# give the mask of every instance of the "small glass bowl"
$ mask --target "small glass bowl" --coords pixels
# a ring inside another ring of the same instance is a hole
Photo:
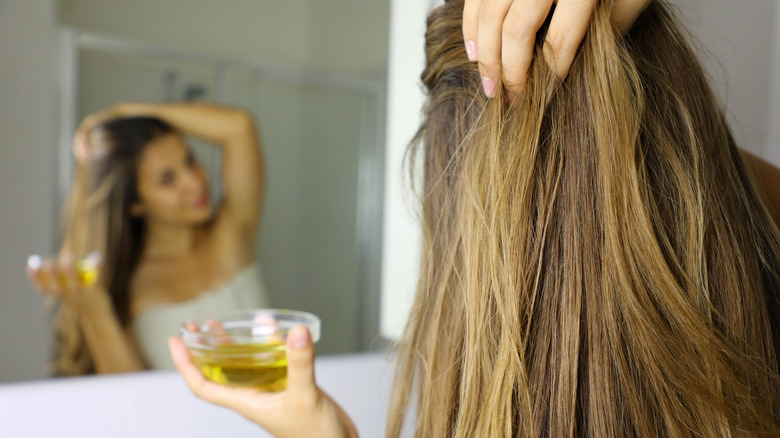
[[[266,392],[275,392],[283,390],[286,386],[287,369],[286,348],[286,339],[290,330],[297,325],[305,325],[309,330],[314,343],[320,339],[320,318],[310,313],[292,310],[272,309],[255,309],[226,312],[214,315],[198,325],[196,330],[190,330],[191,322],[184,322],[180,329],[184,344],[193,359],[207,378],[215,382],[231,386],[250,387]]]

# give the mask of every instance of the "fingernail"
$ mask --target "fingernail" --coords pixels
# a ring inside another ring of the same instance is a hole
[[[467,54],[469,61],[476,61],[477,59],[477,47],[475,42],[473,41],[467,41],[465,44]]]
[[[495,86],[495,82],[488,77],[486,76],[482,78],[482,83],[485,95],[488,97],[493,97],[494,90]]]
[[[72,266],[73,262],[73,256],[71,252],[67,251],[66,251],[59,257],[58,261],[60,265],[66,268],[70,268]]]
[[[27,262],[27,266],[31,269],[35,270],[39,269],[42,265],[42,258],[38,255],[32,255],[28,257]]]
[[[175,347],[175,339],[174,337],[170,337],[169,339],[168,337],[168,346],[173,358],[179,361],[186,360],[180,349]]]
[[[308,346],[311,342],[310,335],[308,329],[302,326],[299,326],[292,329],[289,334],[290,341],[293,347],[302,348]]]

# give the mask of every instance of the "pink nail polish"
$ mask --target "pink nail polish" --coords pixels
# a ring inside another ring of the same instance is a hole
[[[490,98],[491,97],[493,97],[494,90],[495,86],[495,82],[489,78],[487,77],[483,77],[482,82],[483,87],[485,95]]]
[[[467,54],[469,61],[476,61],[477,59],[477,47],[475,42],[473,41],[467,41],[465,44]]]

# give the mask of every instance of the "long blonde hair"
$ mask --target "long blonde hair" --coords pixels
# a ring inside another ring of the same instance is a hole
[[[501,92],[493,100],[484,98],[477,66],[467,60],[461,33],[463,1],[449,2],[430,13],[426,38],[427,66],[421,77],[429,92],[423,125],[413,146],[423,159],[422,204],[423,245],[420,281],[407,328],[399,345],[396,380],[387,429],[388,437],[398,437],[410,405],[416,405],[414,429],[416,437],[537,437],[780,436],[778,358],[780,330],[780,232],[743,162],[703,71],[669,7],[661,0],[654,1],[624,38],[609,24],[613,1],[601,1],[567,79],[561,83],[542,60],[543,31],[539,37],[525,93],[509,105]]]

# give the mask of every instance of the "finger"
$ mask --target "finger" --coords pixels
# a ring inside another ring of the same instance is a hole
[[[622,34],[626,34],[636,20],[652,2],[651,0],[617,0],[611,14],[611,20],[616,29]]]
[[[82,164],[89,161],[89,146],[87,137],[86,132],[80,129],[80,130],[76,132],[73,142],[73,152],[77,162]]]
[[[34,288],[35,289],[40,292],[43,292],[43,288],[39,278],[38,277],[38,271],[27,267],[26,269],[26,273],[30,281]]]
[[[201,333],[200,326],[195,321],[188,319],[185,323],[185,330],[189,333],[185,333],[184,336],[186,340],[193,342],[197,344],[206,344],[204,337],[199,335]]]
[[[255,324],[260,328],[261,334],[270,334],[276,332],[278,329],[278,322],[271,314],[267,313],[258,313],[254,318]]]
[[[478,32],[479,8],[482,0],[466,0],[464,5],[463,14],[463,36],[468,58],[471,61],[477,61],[477,38]]]
[[[61,286],[64,293],[71,293],[78,289],[79,282],[75,267],[73,255],[70,251],[64,251],[60,256],[58,268],[58,274],[62,283]]]
[[[36,290],[40,292],[44,292],[44,288],[41,282],[40,275],[40,269],[42,265],[42,261],[41,256],[33,255],[28,258],[27,262],[26,273],[31,283]]]
[[[518,1],[513,2],[504,21],[501,33],[502,38],[501,55],[502,73],[505,86],[511,95],[520,95],[524,90],[529,69],[533,58],[536,34],[548,16],[553,0],[533,1]]]
[[[544,53],[545,59],[555,72],[557,77],[562,80],[566,77],[576,54],[590,24],[596,4],[596,0],[559,0],[551,21],[545,40]]]
[[[313,403],[316,398],[317,390],[314,371],[314,363],[315,351],[311,336],[307,327],[300,325],[291,329],[287,338],[286,352],[288,365],[287,388],[288,393],[297,403]]]
[[[258,313],[254,319],[255,327],[252,328],[253,335],[268,336],[269,343],[284,344],[285,341],[282,333],[279,329],[279,325],[276,319],[272,315],[265,313]]]
[[[193,332],[200,332],[200,329],[197,323],[193,321],[189,320],[188,320],[185,325],[187,330]]]
[[[502,39],[502,25],[513,0],[483,0],[480,5],[479,10],[477,37],[477,54],[484,93],[488,97],[494,97],[495,89],[501,71]],[[527,0],[519,0],[514,3],[526,3]]]
[[[221,345],[230,344],[230,340],[227,332],[224,328],[221,322],[214,319],[208,319],[205,324],[208,328],[211,335],[216,343]]]
[[[42,291],[39,275],[39,271],[42,267],[43,261],[41,257],[37,255],[30,255],[27,260],[26,272],[30,280],[36,288]]]
[[[103,119],[102,114],[104,114],[104,111],[101,111],[88,115],[83,121],[82,125],[87,136],[98,123]]]
[[[41,269],[39,271],[39,278],[43,287],[45,292],[56,297],[60,297],[62,294],[56,266],[54,262],[50,260],[45,260],[42,265]]]

